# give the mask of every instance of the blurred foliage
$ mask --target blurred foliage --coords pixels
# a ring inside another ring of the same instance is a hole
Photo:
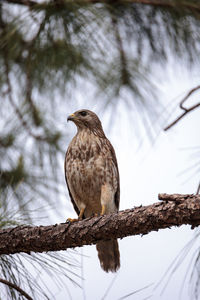
[[[24,253],[12,255],[0,255],[0,277],[18,286],[28,293],[34,299],[53,299],[54,297],[49,287],[45,285],[45,281],[43,281],[42,276],[45,276],[48,281],[52,281],[52,283],[57,285],[58,289],[64,288],[70,300],[71,296],[68,286],[70,282],[75,285],[80,286],[81,279],[78,273],[80,266],[79,259],[76,259],[73,251],[63,251],[61,252],[50,252],[46,254],[37,253]],[[29,218],[26,218],[24,213],[26,210],[26,204],[18,209],[13,209],[13,199],[4,194],[4,197],[0,192],[0,229],[29,223],[30,217],[35,219],[35,215],[39,210],[28,210],[29,214]],[[24,299],[24,297],[16,290],[0,282],[0,299]]]
[[[165,64],[171,55],[186,65],[195,66],[199,64],[200,35],[199,31],[200,19],[200,1],[188,0],[154,1],[156,5],[146,5],[132,1],[104,1],[92,4],[88,1],[57,0],[43,1],[1,0],[0,5],[0,97],[1,101],[0,116],[0,187],[2,199],[1,208],[6,207],[7,198],[11,197],[15,207],[22,211],[30,222],[31,217],[30,210],[39,205],[46,207],[44,211],[48,217],[47,205],[59,209],[59,197],[64,181],[64,174],[60,165],[63,161],[67,135],[65,124],[67,114],[70,110],[71,102],[79,98],[80,93],[85,96],[86,101],[97,104],[99,108],[115,108],[121,101],[131,113],[132,109],[139,116],[134,118],[135,123],[139,118],[149,137],[157,125],[161,125],[157,119],[165,106],[157,96],[158,79],[154,68]],[[4,274],[7,279],[15,277],[20,259],[11,258],[2,258],[0,265],[5,270]],[[12,217],[6,219],[9,225],[15,224]],[[12,264],[17,264],[15,271],[9,271]],[[6,225],[5,220],[1,215],[1,224]],[[24,209],[26,202],[28,209]]]
[[[1,119],[0,142],[0,151],[1,155],[0,170],[2,192],[8,186],[13,189],[19,205],[21,201],[25,201],[23,194],[29,192],[38,197],[43,201],[51,202],[52,197],[47,196],[47,188],[52,190],[52,195],[57,195],[59,188],[59,181],[64,182],[60,174],[59,159],[65,150],[63,146],[64,129],[59,124],[60,120],[64,123],[64,111],[66,115],[71,104],[69,99],[75,99],[78,92],[93,90],[89,98],[94,98],[99,107],[116,106],[120,101],[136,112],[150,137],[157,124],[156,119],[166,105],[156,98],[157,87],[153,73],[156,64],[164,64],[172,53],[179,59],[184,59],[185,64],[199,63],[199,27],[200,5],[199,1],[167,1],[162,5],[145,5],[137,3],[120,1],[92,4],[88,1],[21,1],[5,0],[0,2],[0,96],[3,101],[0,112]]]
[[[54,296],[51,290],[51,288],[45,285],[45,281],[43,281],[41,274],[44,275],[50,284],[51,280],[54,286],[55,283],[59,289],[64,289],[69,298],[72,299],[71,294],[67,286],[68,286],[69,282],[73,283],[75,285],[80,286],[78,282],[80,282],[80,276],[77,275],[77,269],[80,268],[79,264],[74,257],[71,252],[61,253],[52,253],[50,252],[46,254],[25,254],[5,255],[1,255],[0,260],[0,269],[1,277],[9,281],[18,286],[28,293],[34,299],[54,299]],[[1,287],[0,290],[0,295],[1,299],[24,299],[16,290],[0,283]]]

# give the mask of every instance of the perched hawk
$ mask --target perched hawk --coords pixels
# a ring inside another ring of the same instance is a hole
[[[77,133],[71,142],[68,148],[65,159],[65,173],[66,181],[73,206],[78,215],[78,219],[86,218],[100,213],[101,215],[118,211],[119,207],[120,192],[118,167],[115,152],[111,144],[104,134],[100,120],[94,112],[85,109],[77,111],[69,116],[68,120],[73,121],[77,127]],[[98,242],[96,246],[101,266],[105,272],[115,272],[120,266],[120,257],[117,240],[111,240]]]

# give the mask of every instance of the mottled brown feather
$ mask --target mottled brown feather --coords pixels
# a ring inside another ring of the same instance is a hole
[[[65,176],[67,185],[72,203],[76,212],[79,216],[80,211],[84,210],[84,217],[88,217],[98,213],[100,214],[103,206],[105,209],[105,213],[111,213],[119,210],[120,192],[119,174],[116,156],[114,149],[110,142],[105,135],[100,121],[96,114],[88,110],[80,110],[69,116],[69,120],[73,121],[76,125],[78,130],[76,135],[72,140],[68,148],[65,159]],[[109,271],[114,272],[120,267],[120,257],[117,240],[111,240],[109,241],[101,241],[96,245],[101,266],[105,272]]]
[[[76,210],[77,215],[81,214],[80,213],[80,211],[77,206],[74,200],[70,191],[67,179],[66,172],[66,158],[67,154],[66,152],[64,166],[65,174],[65,178],[69,194],[71,201],[73,205],[75,212]]]

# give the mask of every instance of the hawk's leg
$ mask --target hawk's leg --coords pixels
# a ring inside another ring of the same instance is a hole
[[[102,204],[101,216],[102,215],[106,214],[105,213],[106,208],[104,204]]]
[[[82,220],[85,209],[85,207],[83,208],[81,208],[78,218],[78,220]]]
[[[73,218],[75,219],[69,218],[66,220],[70,222],[75,222],[81,220],[82,220],[85,209],[86,208],[81,208],[78,218]]]
[[[113,191],[111,184],[107,183],[105,183],[101,188],[101,200],[100,198],[101,204],[101,215],[107,214],[113,212],[115,212],[117,210],[114,199],[114,195],[115,191]]]

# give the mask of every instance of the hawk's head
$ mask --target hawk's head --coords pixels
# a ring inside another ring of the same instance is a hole
[[[96,114],[90,110],[82,109],[83,110],[79,110],[70,115],[69,116],[67,119],[69,121],[73,121],[76,125],[78,129],[81,129],[88,128],[93,131],[102,131],[103,134],[103,131],[101,123],[101,122]]]

